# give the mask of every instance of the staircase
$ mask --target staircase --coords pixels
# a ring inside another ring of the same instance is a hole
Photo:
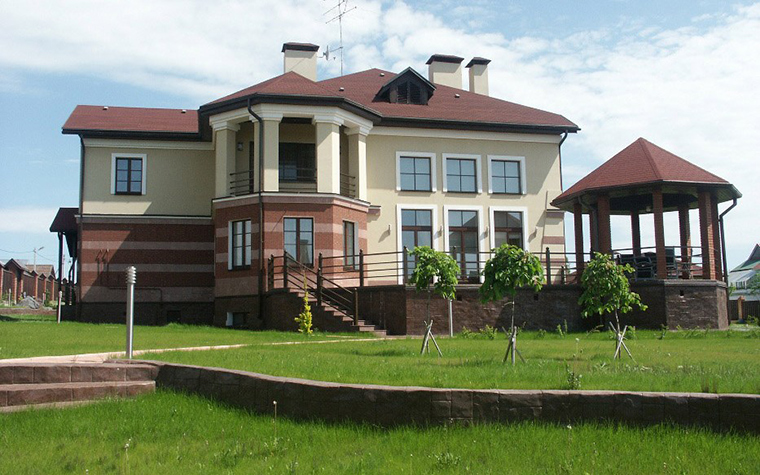
[[[309,292],[309,305],[311,306],[314,326],[322,331],[333,332],[347,332],[370,333],[382,337],[386,337],[386,330],[378,328],[377,325],[372,324],[362,319],[357,319],[356,323],[351,315],[335,306],[332,305],[324,300],[319,304],[313,292]],[[304,292],[299,289],[289,288],[288,292],[293,298],[297,298],[299,303],[303,302]]]
[[[0,413],[40,407],[58,407],[80,404],[104,398],[128,397],[155,391],[156,367],[149,365],[112,363],[106,364],[87,364],[65,363],[61,364],[43,363],[0,363]]]

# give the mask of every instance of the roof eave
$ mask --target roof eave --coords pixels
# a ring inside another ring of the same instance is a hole
[[[581,130],[579,127],[566,125],[522,124],[494,122],[465,121],[445,119],[423,118],[417,118],[386,116],[382,118],[379,125],[386,126],[452,129],[482,131],[543,134],[555,135],[565,133],[576,133]]]
[[[200,132],[183,132],[161,131],[112,130],[104,129],[84,129],[62,128],[62,134],[67,135],[78,135],[83,138],[102,138],[125,139],[160,140],[181,141],[204,141]]]

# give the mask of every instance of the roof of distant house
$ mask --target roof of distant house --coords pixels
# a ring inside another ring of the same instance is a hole
[[[743,263],[732,270],[731,272],[740,271],[753,270],[760,270],[760,244],[756,244],[747,260]]]
[[[338,106],[359,113],[381,125],[442,127],[447,128],[471,128],[551,133],[576,132],[580,128],[564,116],[492,97],[438,84],[427,105],[401,104],[378,100],[377,92],[397,74],[377,68],[316,82],[293,72],[288,72],[205,104],[199,110],[159,109],[95,106],[77,106],[62,129],[64,133],[92,136],[103,135],[109,136],[158,134],[171,135],[200,135],[199,115],[204,116],[244,106],[249,99],[253,104],[271,102]]]

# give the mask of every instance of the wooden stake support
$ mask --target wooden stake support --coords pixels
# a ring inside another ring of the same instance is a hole
[[[624,341],[628,325],[626,325],[621,332],[618,325],[616,328],[610,321],[609,326],[616,336],[616,347],[613,359],[620,359],[622,356],[621,348],[625,350],[625,351],[632,360],[635,361],[632,355]]]
[[[512,325],[511,333],[510,331],[509,336],[509,343],[505,355],[503,359],[503,364],[511,356],[512,365],[516,365],[516,354],[524,364],[526,361],[516,346],[516,343],[518,330],[516,326]],[[502,330],[506,334],[508,333],[502,326]]]
[[[421,355],[425,353],[425,352],[430,353],[429,342],[432,340],[435,347],[438,353],[439,358],[443,356],[441,351],[434,336],[432,332],[433,321],[432,318],[429,322],[425,322],[426,328],[425,334],[421,350]]]

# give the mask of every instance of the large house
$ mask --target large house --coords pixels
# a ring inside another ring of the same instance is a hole
[[[470,87],[463,89],[462,57],[435,54],[429,58],[427,78],[410,67],[398,73],[374,69],[323,80],[316,78],[318,45],[285,43],[283,74],[206,104],[197,109],[160,109],[78,105],[63,127],[63,133],[81,137],[81,193],[77,214],[78,317],[83,320],[117,319],[124,314],[124,270],[132,264],[137,268],[138,318],[145,322],[211,322],[221,325],[261,326],[265,293],[287,285],[288,273],[295,274],[291,288],[303,280],[336,283],[332,308],[335,318],[341,294],[368,281],[399,285],[414,263],[400,252],[422,244],[453,253],[461,267],[463,281],[477,282],[486,252],[507,241],[537,253],[564,252],[563,213],[549,204],[562,190],[560,148],[568,133],[578,132],[578,126],[563,116],[488,96],[488,59],[475,57],[466,64]],[[363,268],[373,261],[375,273]]]

